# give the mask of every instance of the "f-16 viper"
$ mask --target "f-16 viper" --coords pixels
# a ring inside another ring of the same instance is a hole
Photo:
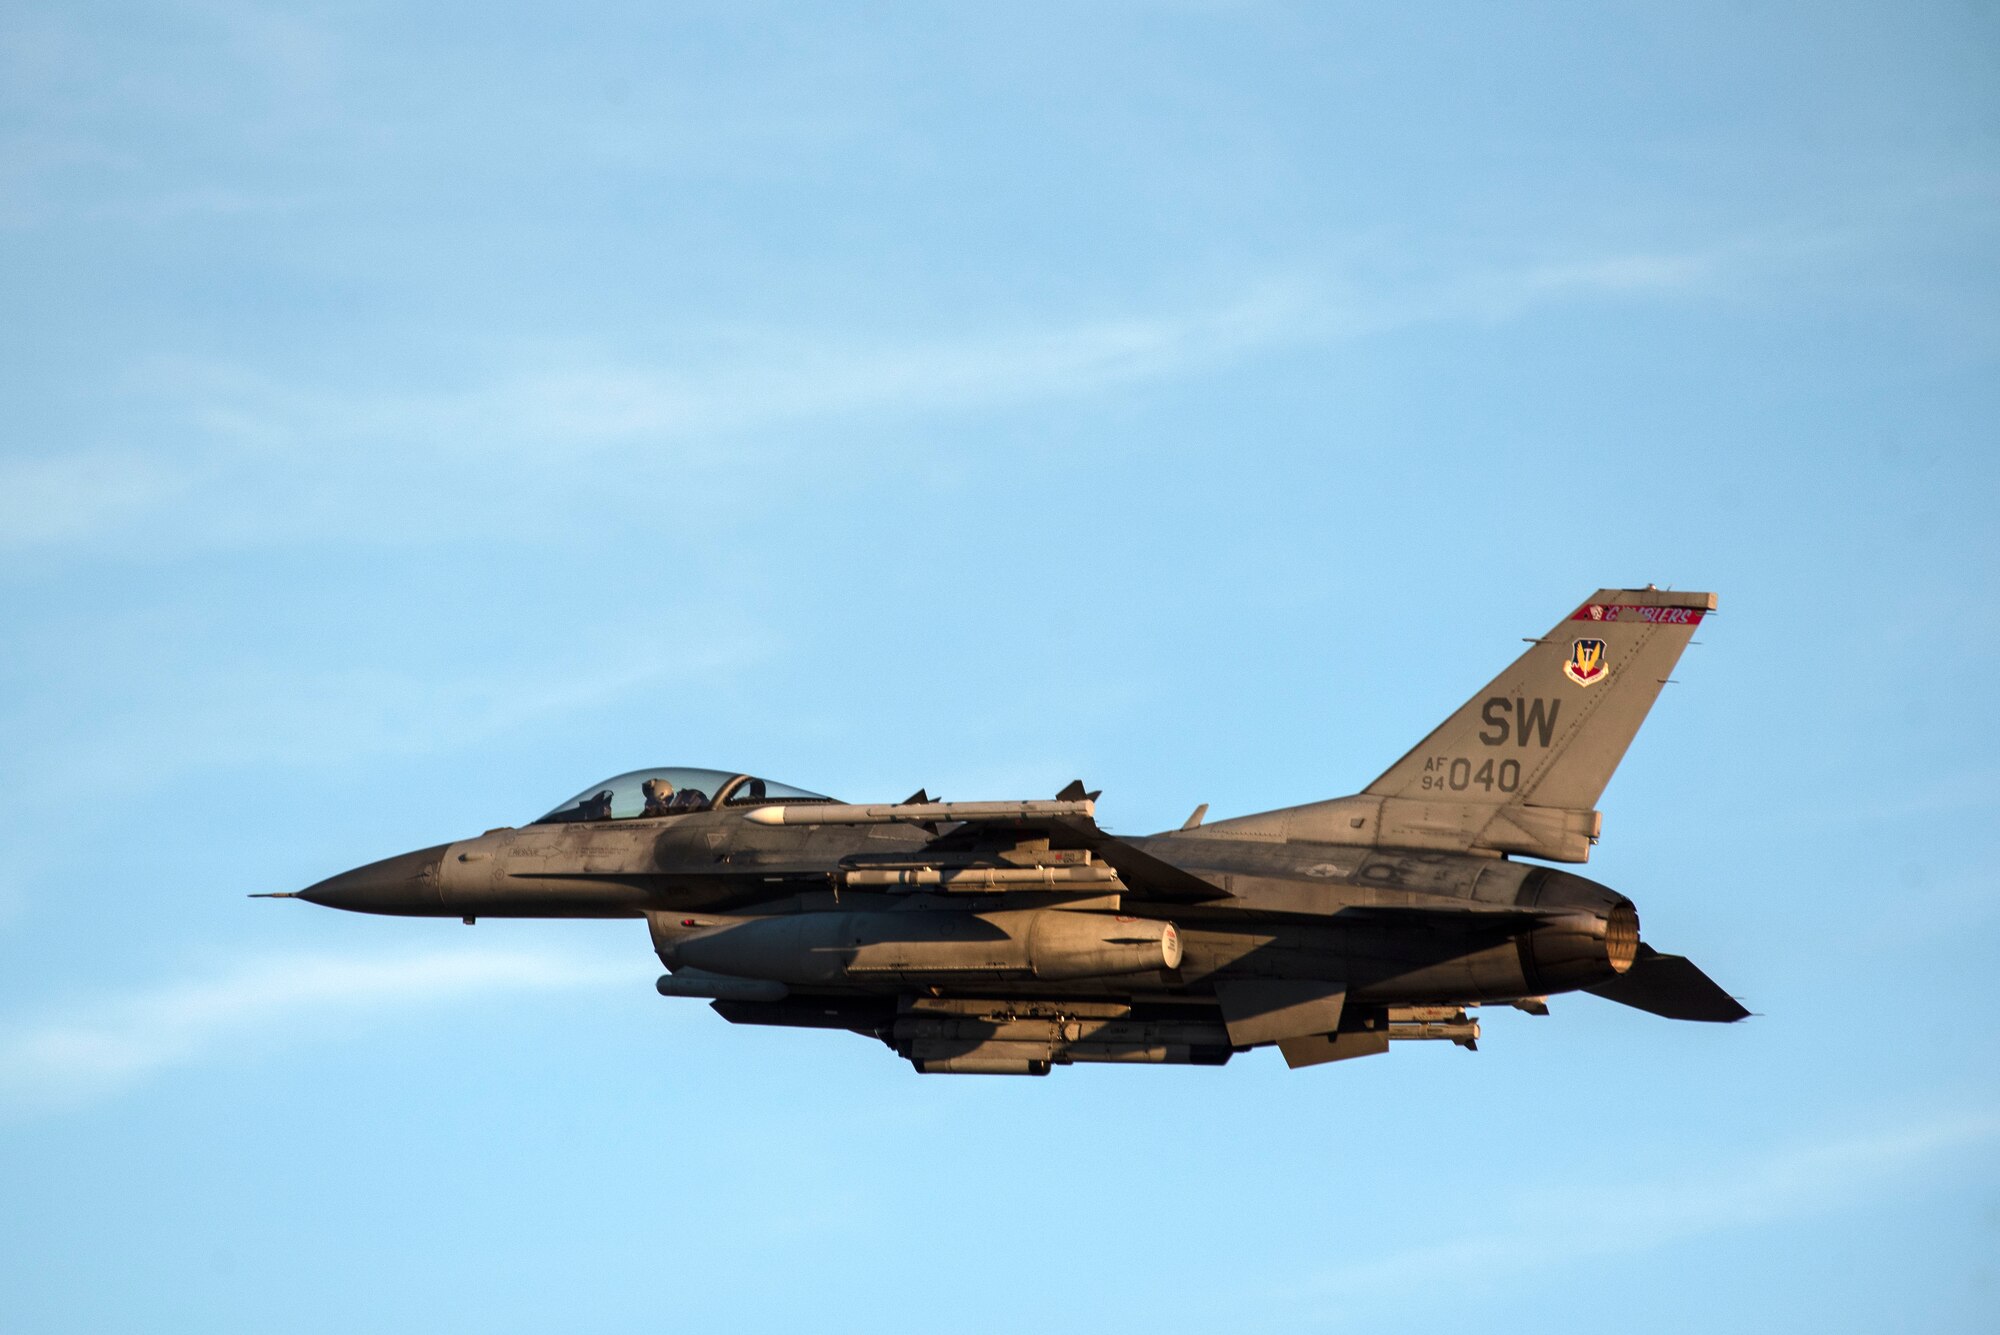
[[[1610,887],[1543,863],[1584,863],[1601,830],[1598,799],[1715,596],[1646,588],[1597,591],[1359,794],[1204,823],[1205,804],[1180,829],[1139,837],[1117,837],[1095,823],[1095,794],[1076,781],[1051,800],[940,802],[921,790],[900,803],[852,804],[747,774],[687,768],[644,769],[599,782],[534,822],[374,862],[286,896],[345,910],[405,916],[644,919],[665,973],[656,986],[665,997],[703,998],[732,1023],[846,1030],[876,1039],[924,1073],[1042,1074],[1075,1062],[1222,1064],[1243,1051],[1274,1044],[1293,1068],[1383,1052],[1400,1039],[1477,1044],[1476,1007],[1505,1005],[1543,1016],[1550,995],[1580,991],[1672,1019],[1729,1022],[1748,1012],[1688,960],[1645,944],[1634,903]]]

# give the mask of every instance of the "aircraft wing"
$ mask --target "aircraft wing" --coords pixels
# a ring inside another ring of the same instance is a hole
[[[1062,820],[1063,833],[1078,847],[1087,848],[1097,859],[1115,869],[1132,895],[1140,899],[1195,903],[1230,898],[1230,891],[1100,830],[1089,816]]]
[[[1127,893],[1136,899],[1180,903],[1196,903],[1229,898],[1232,892],[1102,830],[1087,811],[1037,816],[1008,813],[996,819],[968,818],[942,831],[924,851],[955,856],[1030,836],[1046,836],[1053,856],[1083,851],[1093,860],[1080,866],[1063,861],[1044,869],[1046,877],[1037,877],[1033,868],[948,873],[946,877],[972,888],[994,890],[1008,887],[996,882],[999,876],[1010,877],[1013,889],[1042,891],[1053,886],[1082,889],[1093,879],[1113,889],[1107,868]]]
[[[1053,800],[1005,802],[912,802],[874,806],[823,804],[772,807],[750,812],[745,818],[760,825],[914,823],[934,832],[934,837],[916,856],[938,855],[937,867],[851,868],[845,873],[847,884],[996,893],[1010,891],[1089,890],[1094,884],[1110,891],[1119,887],[1138,899],[1172,902],[1200,902],[1231,897],[1228,890],[1105,832],[1094,823],[1094,794],[1075,781]],[[963,857],[989,849],[1014,847],[1023,839],[1046,838],[1051,856],[1048,866],[964,866]],[[1080,851],[1090,860],[1059,856]]]

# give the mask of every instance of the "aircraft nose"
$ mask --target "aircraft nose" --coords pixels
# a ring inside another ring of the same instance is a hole
[[[297,897],[322,906],[367,913],[411,915],[436,914],[444,909],[438,883],[446,844],[378,861],[325,879],[298,893]]]

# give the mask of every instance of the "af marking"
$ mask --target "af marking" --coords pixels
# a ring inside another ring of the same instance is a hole
[[[1512,757],[1497,762],[1489,758],[1475,768],[1470,758],[1437,756],[1426,759],[1419,786],[1424,790],[1463,792],[1476,788],[1484,792],[1514,793],[1519,789],[1522,775],[1521,763]]]

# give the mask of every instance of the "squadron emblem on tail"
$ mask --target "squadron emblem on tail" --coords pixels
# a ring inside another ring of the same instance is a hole
[[[1605,661],[1606,642],[1602,639],[1584,638],[1575,641],[1563,668],[1564,674],[1572,681],[1583,686],[1593,685],[1608,675],[1608,667]]]

